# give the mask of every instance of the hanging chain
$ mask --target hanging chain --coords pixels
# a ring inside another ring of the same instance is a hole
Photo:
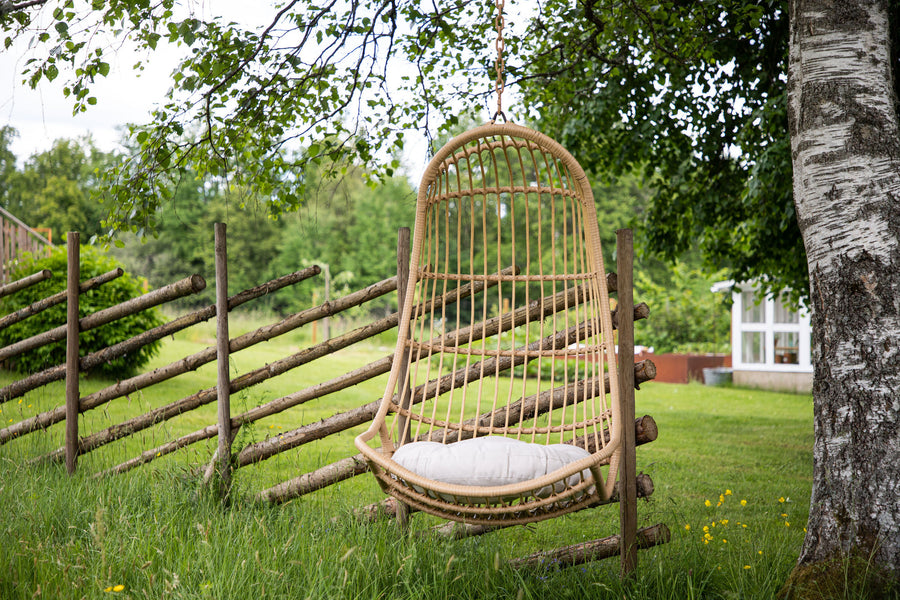
[[[502,116],[505,122],[506,118],[502,111],[502,95],[505,88],[504,74],[505,66],[504,52],[505,46],[505,41],[503,35],[503,31],[505,23],[504,10],[505,0],[496,0],[496,4],[497,12],[495,16],[494,23],[497,34],[495,45],[497,53],[497,60],[495,66],[496,75],[495,88],[497,96],[497,109],[492,121],[496,121],[498,117]]]

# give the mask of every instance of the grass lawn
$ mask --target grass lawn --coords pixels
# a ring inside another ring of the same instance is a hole
[[[637,394],[637,414],[652,414],[660,429],[658,441],[638,449],[638,468],[652,477],[656,493],[638,506],[640,525],[666,522],[674,535],[670,544],[640,552],[638,577],[626,585],[618,581],[616,559],[573,569],[544,568],[515,571],[504,561],[526,553],[613,534],[618,526],[618,507],[603,507],[532,526],[515,528],[479,538],[451,542],[426,535],[434,520],[421,514],[413,518],[413,535],[402,537],[392,524],[361,525],[347,516],[351,508],[383,498],[372,477],[361,476],[276,508],[251,501],[254,492],[356,452],[352,443],[357,429],[283,454],[237,472],[235,500],[227,507],[210,497],[198,483],[193,467],[207,463],[217,442],[200,443],[121,476],[94,481],[90,475],[166,441],[216,422],[213,404],[79,458],[79,472],[70,479],[59,466],[27,466],[24,460],[62,445],[62,424],[0,447],[0,598],[390,598],[773,598],[792,567],[803,538],[811,487],[813,430],[811,397],[740,389],[648,383]],[[234,414],[390,354],[389,342],[377,342],[317,361],[239,395],[232,400]],[[214,385],[214,364],[83,415],[80,427],[84,435]],[[379,398],[384,388],[382,378],[267,418],[241,431],[236,448]],[[309,344],[299,332],[233,356],[234,375],[267,364]],[[4,425],[60,404],[65,394],[60,383],[0,406]],[[192,329],[169,340],[151,369],[212,344],[212,325]],[[82,381],[82,395],[111,383],[89,379]],[[252,324],[233,323],[232,336]],[[13,378],[3,372],[0,384]]]

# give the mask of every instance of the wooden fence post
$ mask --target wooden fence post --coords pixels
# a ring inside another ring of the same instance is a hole
[[[627,577],[637,568],[637,508],[635,430],[631,425],[635,420],[634,387],[634,323],[631,317],[633,313],[633,232],[629,229],[619,229],[617,233],[617,295],[618,333],[618,358],[621,416],[624,427],[622,457],[619,467],[620,527],[621,577]]]
[[[328,304],[330,302],[331,290],[331,279],[330,266],[327,264],[322,265],[324,277],[324,304]],[[330,317],[326,316],[323,320],[323,342],[331,339]]]
[[[217,329],[217,365],[218,465],[220,492],[224,498],[230,489],[231,477],[231,429],[230,396],[228,290],[227,269],[227,239],[225,223],[215,223],[216,314]]]
[[[401,316],[405,302],[410,271],[410,228],[403,227],[398,230],[397,263],[397,281],[398,311]],[[399,375],[400,387],[401,406],[408,409],[412,399],[412,391],[410,386],[407,365],[409,361],[409,349],[402,354],[402,367]],[[411,437],[408,424],[408,419],[401,414],[398,419],[401,444],[411,441]]]
[[[80,269],[80,232],[67,232],[67,314],[66,377],[66,428],[65,439],[67,472],[70,476],[75,473],[78,448],[78,426],[80,395],[79,384],[79,301]]]

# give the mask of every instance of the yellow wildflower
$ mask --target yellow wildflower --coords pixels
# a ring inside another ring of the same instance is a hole
[[[788,527],[790,526],[790,523],[787,521],[785,521],[785,526]]]
[[[751,569],[751,566],[749,565],[744,565],[743,569],[747,570]]]
[[[709,501],[708,498],[705,502],[705,506],[708,507],[712,506],[711,505],[710,499]]]
[[[684,528],[686,531],[690,531],[691,527],[690,524],[686,524],[684,527]]]
[[[786,500],[783,496],[778,499],[779,503],[783,503],[787,501]]]
[[[741,506],[746,506],[747,502],[747,500],[746,499],[742,499],[740,502]]]
[[[732,491],[730,489],[726,489],[725,493],[725,497],[726,496],[732,495]]]

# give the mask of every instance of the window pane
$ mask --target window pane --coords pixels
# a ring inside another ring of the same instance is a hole
[[[765,363],[765,351],[764,334],[761,332],[742,332],[742,361],[745,363]]]
[[[774,355],[775,363],[786,364],[799,364],[799,332],[782,332],[776,331],[774,334]]]
[[[741,298],[742,300],[742,322],[747,323],[762,323],[765,319],[764,302],[756,303],[756,293],[751,291],[749,292],[742,292]]]
[[[792,310],[787,307],[784,301],[786,299],[783,297],[774,301],[774,323],[799,323],[799,313]]]

